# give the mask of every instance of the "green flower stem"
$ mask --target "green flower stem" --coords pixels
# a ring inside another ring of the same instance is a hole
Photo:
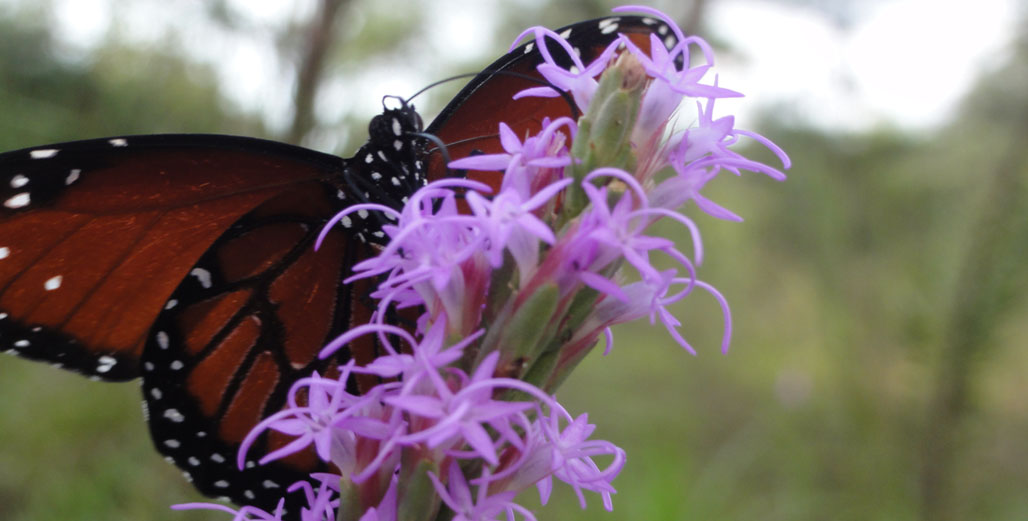
[[[440,500],[429,477],[428,472],[439,475],[439,465],[430,458],[421,458],[409,451],[405,450],[403,455],[402,472],[398,490],[397,521],[431,521],[436,517],[440,504]],[[416,462],[410,462],[414,458],[418,458]]]
[[[339,484],[340,488],[340,504],[337,513],[336,521],[358,521],[366,509],[361,498],[359,487],[351,481],[348,476],[343,476],[340,480]]]
[[[570,167],[572,176],[578,182],[590,172],[601,167],[614,167],[632,171],[634,167],[635,159],[631,144],[632,131],[636,122],[647,83],[646,73],[636,58],[629,53],[622,53],[614,65],[603,72],[587,112],[578,120],[578,130],[570,151],[572,157],[579,160]],[[560,217],[565,221],[558,223],[557,229],[582,211],[588,202],[585,194],[577,182],[567,189],[566,206]]]

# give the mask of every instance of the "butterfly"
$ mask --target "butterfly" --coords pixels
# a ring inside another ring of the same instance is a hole
[[[360,212],[341,220],[316,251],[312,245],[325,223],[340,210],[357,202],[371,201],[399,208],[418,187],[450,174],[443,156],[502,152],[496,126],[503,120],[519,135],[538,130],[543,119],[576,114],[573,103],[561,97],[512,100],[514,93],[539,84],[540,51],[531,41],[503,56],[472,79],[426,129],[412,104],[402,100],[370,121],[368,142],[347,159],[290,145],[246,137],[189,134],[125,136],[47,145],[0,154],[0,350],[110,382],[142,378],[144,410],[156,450],[181,469],[201,493],[271,510],[287,486],[320,467],[312,452],[259,466],[255,460],[288,440],[272,434],[262,438],[241,470],[234,464],[240,443],[254,425],[283,407],[290,384],[316,371],[325,374],[351,359],[365,365],[377,355],[373,339],[353,345],[333,359],[318,359],[319,348],[339,334],[371,319],[370,282],[342,285],[353,265],[376,254],[384,240],[380,218]],[[557,30],[588,63],[622,32],[645,50],[656,33],[669,49],[677,43],[666,24],[650,17],[622,16],[580,22]],[[571,61],[557,44],[546,45],[558,63]]]

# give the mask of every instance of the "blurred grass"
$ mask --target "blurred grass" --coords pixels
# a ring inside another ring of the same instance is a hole
[[[630,459],[618,481],[613,513],[604,512],[598,496],[588,495],[589,508],[582,512],[569,489],[558,487],[550,505],[536,511],[540,519],[797,520],[914,520],[921,516],[920,479],[925,438],[935,429],[955,428],[951,516],[956,519],[1028,520],[1028,386],[1022,372],[1028,365],[1028,307],[1022,286],[1007,288],[1013,294],[989,329],[992,339],[971,357],[969,406],[958,425],[938,426],[927,420],[951,316],[962,260],[978,235],[977,216],[989,204],[984,187],[1005,149],[1026,139],[1012,116],[1027,104],[1020,89],[1025,52],[1014,55],[1011,66],[984,82],[946,129],[911,137],[885,128],[865,135],[833,135],[769,123],[763,131],[790,152],[796,165],[783,185],[753,174],[717,179],[708,196],[747,218],[745,223],[720,222],[692,212],[703,232],[707,255],[699,276],[721,289],[732,305],[736,329],[730,354],[720,355],[721,316],[713,299],[699,292],[675,309],[687,337],[700,353],[695,359],[678,348],[660,328],[637,323],[617,329],[611,356],[590,355],[558,394],[573,414],[588,411],[599,436],[624,446]],[[137,384],[99,384],[39,364],[4,357],[0,371],[0,520],[173,520],[227,519],[221,514],[167,511],[168,504],[201,499],[177,472],[152,450],[140,410]],[[0,79],[1,148],[120,132],[139,122],[131,105],[74,117],[76,103],[46,100],[51,112],[26,103],[40,88],[13,80],[16,70],[8,66]],[[208,77],[193,73],[177,94],[154,102],[153,113],[173,105],[183,127],[198,113],[195,130],[251,129],[252,120],[225,109]],[[62,93],[81,91],[103,105],[139,99],[120,90],[153,88],[141,78],[119,80],[101,68],[91,70],[56,68],[46,84]],[[13,27],[5,26],[5,61],[21,56]],[[1028,164],[1011,166],[1026,176]],[[200,100],[179,103],[177,95]]]

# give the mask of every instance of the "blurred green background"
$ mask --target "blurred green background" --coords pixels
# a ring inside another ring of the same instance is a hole
[[[763,106],[758,130],[788,150],[795,164],[784,185],[753,174],[717,179],[708,196],[747,218],[743,224],[716,221],[689,209],[702,229],[708,254],[699,275],[719,288],[731,302],[736,329],[729,355],[718,354],[722,320],[714,301],[699,294],[675,309],[700,357],[683,354],[661,329],[642,323],[619,328],[613,354],[590,356],[560,393],[571,412],[588,411],[599,436],[623,446],[630,456],[609,514],[595,495],[584,512],[566,488],[536,514],[544,520],[845,520],[1028,519],[1028,304],[1024,296],[1028,274],[1028,36],[1022,9],[1019,36],[939,124],[914,130],[887,123],[854,130],[828,130],[797,115],[787,106]],[[285,139],[347,156],[360,143],[380,96],[395,93],[369,69],[417,69],[428,81],[477,69],[501,53],[518,28],[538,22],[553,26],[606,14],[608,2],[489,4],[496,22],[495,35],[468,30],[478,53],[439,54],[430,63],[404,64],[404,57],[438,26],[435,4],[328,0],[307,2],[285,20],[256,23],[234,2],[189,3],[157,36],[140,44],[133,13],[159,4],[148,0],[109,3],[103,32],[87,47],[67,44],[53,2],[0,1],[0,150],[106,135],[164,132],[220,132]],[[17,358],[3,358],[0,369],[0,521],[228,519],[217,513],[168,511],[168,504],[202,499],[150,446],[135,384],[101,384]],[[292,79],[285,90],[263,92],[264,103],[242,102],[211,60],[195,50],[207,43],[202,28],[260,44],[273,74]],[[734,48],[704,18],[720,1],[658,4],[714,43],[730,62]],[[837,17],[855,2],[798,1],[760,2]],[[361,90],[369,104],[345,98],[322,110],[318,93],[335,83]],[[457,86],[435,90],[418,107],[431,116]],[[974,9],[968,2],[940,2],[935,9]],[[748,152],[771,161],[765,150]]]

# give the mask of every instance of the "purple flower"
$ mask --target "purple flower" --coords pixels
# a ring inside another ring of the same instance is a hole
[[[483,235],[478,229],[482,224],[476,217],[459,214],[456,195],[450,186],[488,192],[488,186],[470,180],[446,179],[431,183],[414,194],[399,217],[397,224],[382,227],[392,240],[378,256],[357,264],[354,269],[357,274],[343,281],[349,283],[355,280],[389,273],[372,297],[379,299],[379,319],[391,303],[399,300],[404,306],[425,305],[431,318],[443,313],[458,324],[453,325],[454,330],[463,331],[473,329],[477,310],[474,306],[464,305],[466,296],[485,294],[489,278],[483,271],[488,267],[481,254]],[[468,318],[469,325],[466,329],[460,324],[463,318]]]
[[[316,473],[311,475],[318,483],[316,490],[309,481],[300,481],[290,486],[287,490],[291,493],[302,490],[307,501],[308,507],[301,507],[301,521],[333,521],[337,518],[335,511],[339,506],[340,500],[338,496],[341,476],[325,473]]]
[[[468,444],[476,455],[495,466],[499,461],[494,441],[483,424],[487,424],[509,440],[516,440],[517,436],[510,427],[511,417],[533,406],[532,402],[511,402],[494,400],[491,395],[497,387],[513,387],[523,391],[528,385],[521,382],[492,378],[500,353],[494,352],[485,358],[468,381],[456,392],[451,391],[447,382],[435,375],[433,394],[410,394],[385,398],[386,403],[410,414],[431,420],[433,425],[419,432],[412,432],[398,441],[404,444],[424,442],[430,447],[458,447],[454,442],[459,440]]]
[[[499,123],[500,142],[506,153],[477,155],[452,161],[448,167],[458,169],[491,170],[504,170],[501,192],[514,190],[524,199],[530,198],[537,190],[556,179],[554,175],[572,163],[565,144],[566,136],[562,129],[566,128],[569,136],[574,137],[577,126],[571,118],[563,117],[552,121],[544,117],[541,131],[521,142],[506,123]]]
[[[697,101],[699,116],[698,127],[687,130],[679,138],[677,145],[672,147],[669,159],[680,175],[686,175],[690,169],[712,166],[722,167],[738,174],[740,168],[761,172],[777,180],[784,180],[785,176],[781,171],[753,160],[749,160],[728,148],[737,142],[739,136],[748,136],[769,148],[782,161],[784,168],[789,168],[791,163],[784,151],[759,134],[734,128],[734,116],[727,116],[714,120],[713,115],[714,99],[710,98],[705,108]]]
[[[317,375],[297,381],[290,390],[287,399],[288,407],[260,422],[243,440],[236,462],[242,469],[246,453],[264,430],[270,429],[295,437],[292,442],[261,457],[261,464],[298,452],[313,444],[321,460],[333,462],[349,476],[357,471],[356,441],[358,437],[373,439],[384,439],[397,428],[384,420],[379,401],[379,388],[364,395],[356,396],[346,392],[346,383],[354,365],[352,361],[341,368],[341,376],[337,379],[326,379]],[[307,405],[301,405],[295,400],[299,392],[307,396]]]
[[[514,99],[526,97],[556,97],[560,94],[554,88],[570,93],[575,103],[582,111],[586,110],[598,85],[596,78],[606,67],[617,50],[617,41],[611,43],[590,65],[585,65],[568,42],[554,31],[538,26],[527,29],[516,38],[512,49],[528,34],[533,34],[535,46],[543,56],[544,62],[537,67],[538,72],[554,87],[536,87],[526,89],[514,95]],[[572,69],[568,70],[558,65],[550,53],[546,41],[547,36],[561,46],[573,63]]]
[[[573,419],[564,408],[557,404],[550,411],[549,418],[538,420],[539,432],[549,443],[552,448],[551,454],[553,472],[552,476],[572,486],[578,496],[581,508],[586,508],[585,498],[582,491],[586,490],[600,493],[603,498],[605,509],[609,511],[613,509],[610,495],[617,492],[610,483],[623,468],[626,458],[624,450],[609,442],[588,439],[595,429],[595,425],[589,424],[587,413]],[[547,503],[552,487],[552,478],[548,477],[539,482],[538,486],[542,503]],[[598,456],[612,456],[612,461],[602,470],[593,459]],[[567,427],[561,430],[562,419],[568,421]]]
[[[452,521],[483,521],[496,520],[500,514],[507,513],[507,520],[513,520],[515,512],[521,514],[526,521],[536,521],[534,515],[528,510],[512,501],[517,493],[513,491],[505,491],[492,495],[488,495],[488,486],[482,485],[478,486],[477,494],[473,494],[467,481],[456,462],[450,462],[448,476],[448,483],[444,484],[435,474],[429,472],[429,477],[443,502],[456,513]],[[488,481],[488,473],[485,480]]]
[[[467,201],[474,214],[481,219],[482,230],[487,239],[484,245],[488,253],[489,261],[493,268],[499,268],[503,261],[503,252],[505,248],[512,255],[519,269],[523,283],[530,277],[538,260],[539,240],[552,245],[556,239],[549,227],[531,212],[548,202],[560,191],[574,181],[571,179],[563,179],[544,188],[530,198],[526,200],[515,190],[502,191],[490,201],[476,192],[468,192]]]

